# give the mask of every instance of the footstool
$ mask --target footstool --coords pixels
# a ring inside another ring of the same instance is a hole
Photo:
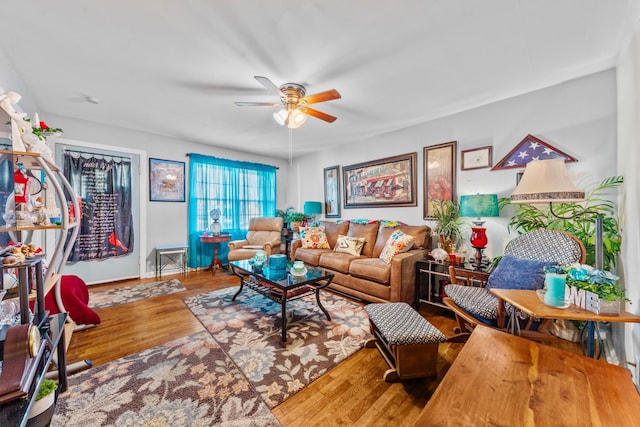
[[[369,317],[371,332],[375,337],[365,343],[365,347],[372,348],[376,346],[390,368],[384,375],[384,381],[393,382],[399,379],[406,379],[435,376],[437,375],[436,366],[439,344],[447,340],[444,334],[425,319],[407,303],[399,302],[397,303],[379,303],[369,304],[364,307]]]

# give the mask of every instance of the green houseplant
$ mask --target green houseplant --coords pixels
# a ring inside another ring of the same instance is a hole
[[[549,229],[562,230],[574,235],[583,243],[587,252],[586,264],[595,265],[595,215],[602,215],[603,219],[604,269],[614,271],[616,264],[616,256],[620,252],[621,242],[621,237],[614,203],[605,197],[606,193],[622,184],[623,176],[614,176],[604,180],[587,193],[583,203],[558,203],[553,205],[554,214],[563,217],[572,217],[568,219],[557,218],[549,211],[549,206],[519,204],[509,222],[508,230],[522,234],[535,229]],[[501,209],[510,203],[509,198],[504,198],[500,200]]]
[[[294,231],[294,232],[298,232],[301,223],[307,216],[303,213],[294,211],[293,207],[288,207],[284,214],[284,222],[288,224],[288,228]]]
[[[439,237],[442,248],[449,253],[452,253],[468,233],[468,223],[461,217],[458,204],[454,201],[448,200],[432,200],[433,211],[431,218],[436,224],[433,230]]]
[[[43,413],[53,405],[55,401],[55,391],[57,388],[57,382],[53,380],[49,379],[44,379],[41,384],[36,395],[36,398],[29,412],[29,418],[34,418]]]

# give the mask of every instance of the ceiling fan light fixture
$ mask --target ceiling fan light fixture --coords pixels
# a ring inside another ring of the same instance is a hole
[[[274,109],[273,116],[276,122],[281,125],[283,126],[287,123],[288,117],[288,113],[284,107],[280,105],[276,105]]]
[[[297,128],[301,126],[306,120],[306,115],[301,111],[297,108],[290,111],[287,126],[290,128]]]

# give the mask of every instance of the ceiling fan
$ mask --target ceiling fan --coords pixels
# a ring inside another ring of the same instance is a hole
[[[281,102],[234,102],[239,106],[271,106],[276,108],[273,114],[275,120],[281,125],[285,125],[290,128],[297,128],[304,123],[307,115],[323,120],[330,123],[335,121],[337,117],[330,115],[309,107],[308,105],[332,100],[342,98],[337,90],[333,89],[311,95],[305,96],[306,90],[304,86],[296,83],[286,83],[278,87],[271,80],[266,77],[260,76],[253,77],[267,89],[279,96]]]

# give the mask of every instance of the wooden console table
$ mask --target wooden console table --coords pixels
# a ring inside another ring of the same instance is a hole
[[[640,398],[631,379],[630,372],[624,368],[548,346],[484,326],[477,326],[418,418],[415,426],[573,426],[577,425],[624,426],[640,425]]]

